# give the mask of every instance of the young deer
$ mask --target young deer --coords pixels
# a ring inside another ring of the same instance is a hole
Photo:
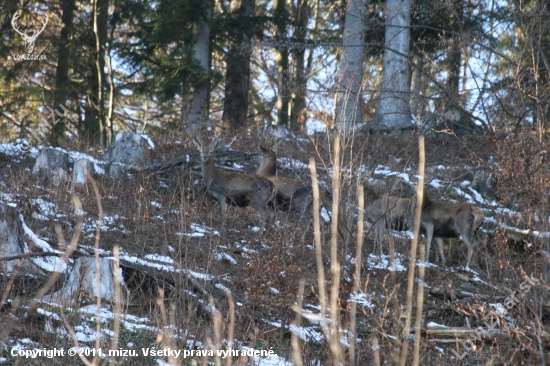
[[[476,232],[484,220],[484,213],[472,204],[464,203],[459,204],[444,202],[437,202],[431,201],[425,191],[422,205],[421,222],[420,232],[426,236],[427,242],[425,260],[428,261],[432,237],[436,242],[442,263],[445,266],[445,259],[442,246],[443,242],[443,238],[462,238],[468,248],[466,267],[469,267],[473,254],[474,247],[481,242],[479,235]],[[409,226],[412,228],[414,223],[414,212],[416,204],[416,196],[412,201],[408,217]]]
[[[200,151],[202,174],[209,194],[218,201],[220,209],[220,214],[221,222],[224,222],[226,207],[226,203],[241,207],[245,207],[251,205],[260,213],[262,221],[260,232],[260,236],[266,235],[269,231],[276,215],[269,205],[270,201],[274,198],[274,186],[268,179],[258,176],[252,176],[244,173],[220,171],[215,166],[213,158],[213,152],[215,145],[215,140],[206,150],[202,147],[200,141],[193,141]]]
[[[260,164],[256,174],[267,179],[272,182],[275,188],[275,199],[274,204],[277,209],[299,213],[300,220],[306,219],[308,223],[301,239],[303,241],[312,220],[312,215],[311,213],[313,201],[312,185],[296,179],[287,178],[283,176],[277,175],[277,162],[275,152],[260,145],[259,150],[260,154],[257,159]]]
[[[381,252],[384,233],[384,228],[402,230],[407,229],[407,216],[411,203],[411,199],[382,194],[377,193],[371,184],[366,181],[363,183],[364,189],[364,208],[366,219],[372,224],[376,224],[376,240],[378,243],[380,253]]]

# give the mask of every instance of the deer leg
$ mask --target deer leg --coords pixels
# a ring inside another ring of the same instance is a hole
[[[473,251],[475,246],[476,243],[477,245],[477,240],[475,240],[473,236],[473,232],[469,231],[470,232],[460,233],[460,235],[462,239],[465,243],[467,247],[467,253],[466,268],[469,268],[470,263],[473,255]]]
[[[312,227],[313,218],[311,217],[312,218],[308,218],[306,221],[305,229],[304,230],[301,237],[301,242],[303,243],[305,240],[306,235],[311,227]],[[303,217],[303,215],[300,220],[301,223]]]
[[[381,257],[382,253],[382,244],[384,231],[385,227],[384,228],[385,223],[383,219],[379,219],[376,224],[376,229],[378,244],[379,254]]]
[[[260,230],[258,236],[260,238],[267,234],[267,232],[269,229],[269,227],[266,229],[266,222],[268,219],[266,212],[264,210],[260,210],[261,221]],[[266,231],[264,232],[265,229]]]
[[[425,225],[426,233],[426,244],[425,263],[429,262],[430,249],[431,247],[431,242],[433,238],[433,233],[434,227],[433,223],[428,223]]]
[[[474,242],[471,237],[469,241],[468,239],[469,238],[463,237],[463,239],[467,246],[467,253],[466,268],[469,268],[470,263],[473,255],[474,243]]]
[[[434,237],[433,239],[435,240],[437,247],[441,259],[441,263],[444,267],[446,262],[443,250],[443,239],[438,237]]]
[[[226,209],[226,196],[224,195],[218,195],[218,200],[220,211],[221,224],[223,225],[224,224]]]

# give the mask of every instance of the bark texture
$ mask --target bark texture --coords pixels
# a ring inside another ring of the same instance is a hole
[[[410,18],[411,4],[410,0],[388,0],[386,6],[386,19],[384,65],[379,105],[374,119],[370,126],[372,131],[387,131],[407,129],[413,128],[410,107],[410,70],[407,58],[410,46]]]
[[[289,118],[290,93],[287,86],[289,77],[288,73],[289,53],[285,42],[287,23],[287,19],[286,0],[276,0],[275,13],[275,30],[277,42],[279,43],[277,47],[275,60],[277,65],[277,82],[278,86],[277,101],[278,119],[276,124],[281,125],[288,126]]]
[[[354,0],[350,2],[346,12],[341,60],[338,69],[336,84],[335,109],[335,125],[339,130],[348,131],[362,123],[362,105],[361,88],[363,77],[363,67],[365,56],[365,44],[364,37],[368,12],[368,0]]]
[[[71,87],[69,77],[69,71],[71,54],[69,46],[74,26],[74,13],[76,9],[76,4],[75,0],[62,0],[62,6],[63,12],[61,21],[62,25],[60,36],[60,41],[58,51],[58,62],[56,72],[54,100],[54,106],[56,107],[60,104],[65,104],[71,93]],[[57,140],[63,137],[65,128],[64,116],[53,126],[49,140],[56,145]]]
[[[206,11],[205,16],[200,16],[194,26],[193,35],[193,57],[206,74],[210,68],[210,35],[211,29],[210,22],[212,11],[211,4]],[[195,136],[206,123],[208,119],[209,97],[209,84],[206,82],[199,85],[195,86],[189,110],[188,118],[189,126],[189,133]]]
[[[224,108],[222,119],[224,125],[232,129],[238,129],[247,126],[248,108],[248,97],[250,78],[250,59],[252,51],[251,40],[252,36],[251,32],[246,30],[241,34],[237,34],[236,39],[228,52],[226,63],[226,78]],[[255,0],[232,0],[229,11],[231,17],[244,20],[254,15]]]

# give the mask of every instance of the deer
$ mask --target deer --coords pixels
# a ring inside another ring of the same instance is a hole
[[[301,240],[303,242],[312,220],[313,190],[311,184],[303,182],[299,180],[285,177],[277,174],[277,158],[276,153],[272,150],[259,145],[259,154],[256,159],[260,165],[256,173],[259,176],[268,179],[275,186],[275,197],[274,204],[276,209],[297,213],[301,220],[306,218],[307,222],[306,229],[302,235]]]
[[[474,248],[482,241],[479,235],[478,230],[484,220],[484,212],[470,203],[463,203],[437,202],[430,200],[425,191],[422,207],[420,229],[420,233],[426,236],[427,241],[425,260],[428,261],[432,237],[435,241],[441,258],[441,264],[445,266],[445,257],[443,251],[443,238],[461,238],[465,243],[467,247],[467,253],[466,268],[469,268],[473,253]],[[413,228],[414,224],[414,214],[416,203],[416,195],[412,202],[407,219],[409,227]]]
[[[262,220],[259,236],[261,237],[267,235],[273,223],[275,217],[275,213],[269,204],[274,198],[274,186],[268,179],[256,175],[252,176],[244,173],[223,171],[219,170],[215,165],[213,157],[213,153],[216,146],[216,140],[211,141],[210,146],[205,149],[199,139],[193,139],[194,144],[196,145],[200,152],[202,175],[206,185],[208,193],[218,202],[221,222],[224,223],[227,204],[241,207],[252,206],[259,212]]]
[[[382,242],[385,228],[391,229],[402,230],[407,229],[407,216],[411,202],[411,198],[403,198],[385,194],[379,194],[366,179],[363,183],[364,199],[364,209],[366,218],[369,223],[376,225],[375,248],[376,250],[376,240],[378,243],[380,253],[382,249]]]

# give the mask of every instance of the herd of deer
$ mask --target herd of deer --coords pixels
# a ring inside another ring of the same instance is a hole
[[[224,222],[227,203],[241,207],[252,206],[260,213],[262,220],[259,236],[267,235],[275,220],[275,210],[282,210],[297,214],[300,220],[307,220],[302,237],[303,242],[312,220],[313,189],[311,185],[298,180],[277,175],[277,161],[275,152],[259,145],[258,163],[261,165],[254,176],[243,173],[217,170],[212,156],[216,146],[215,141],[204,147],[200,140],[192,140],[200,151],[202,174],[209,194],[218,201],[221,221]],[[441,264],[446,265],[442,246],[443,238],[456,238],[461,237],[467,246],[466,268],[470,263],[474,249],[481,241],[478,230],[484,219],[483,211],[471,204],[465,203],[433,202],[425,195],[422,205],[420,231],[427,239],[426,262],[429,256],[431,241],[435,240],[441,259]],[[404,198],[378,193],[365,179],[364,185],[364,207],[366,219],[376,227],[375,243],[381,247],[385,229],[405,230],[413,227],[416,198]]]

